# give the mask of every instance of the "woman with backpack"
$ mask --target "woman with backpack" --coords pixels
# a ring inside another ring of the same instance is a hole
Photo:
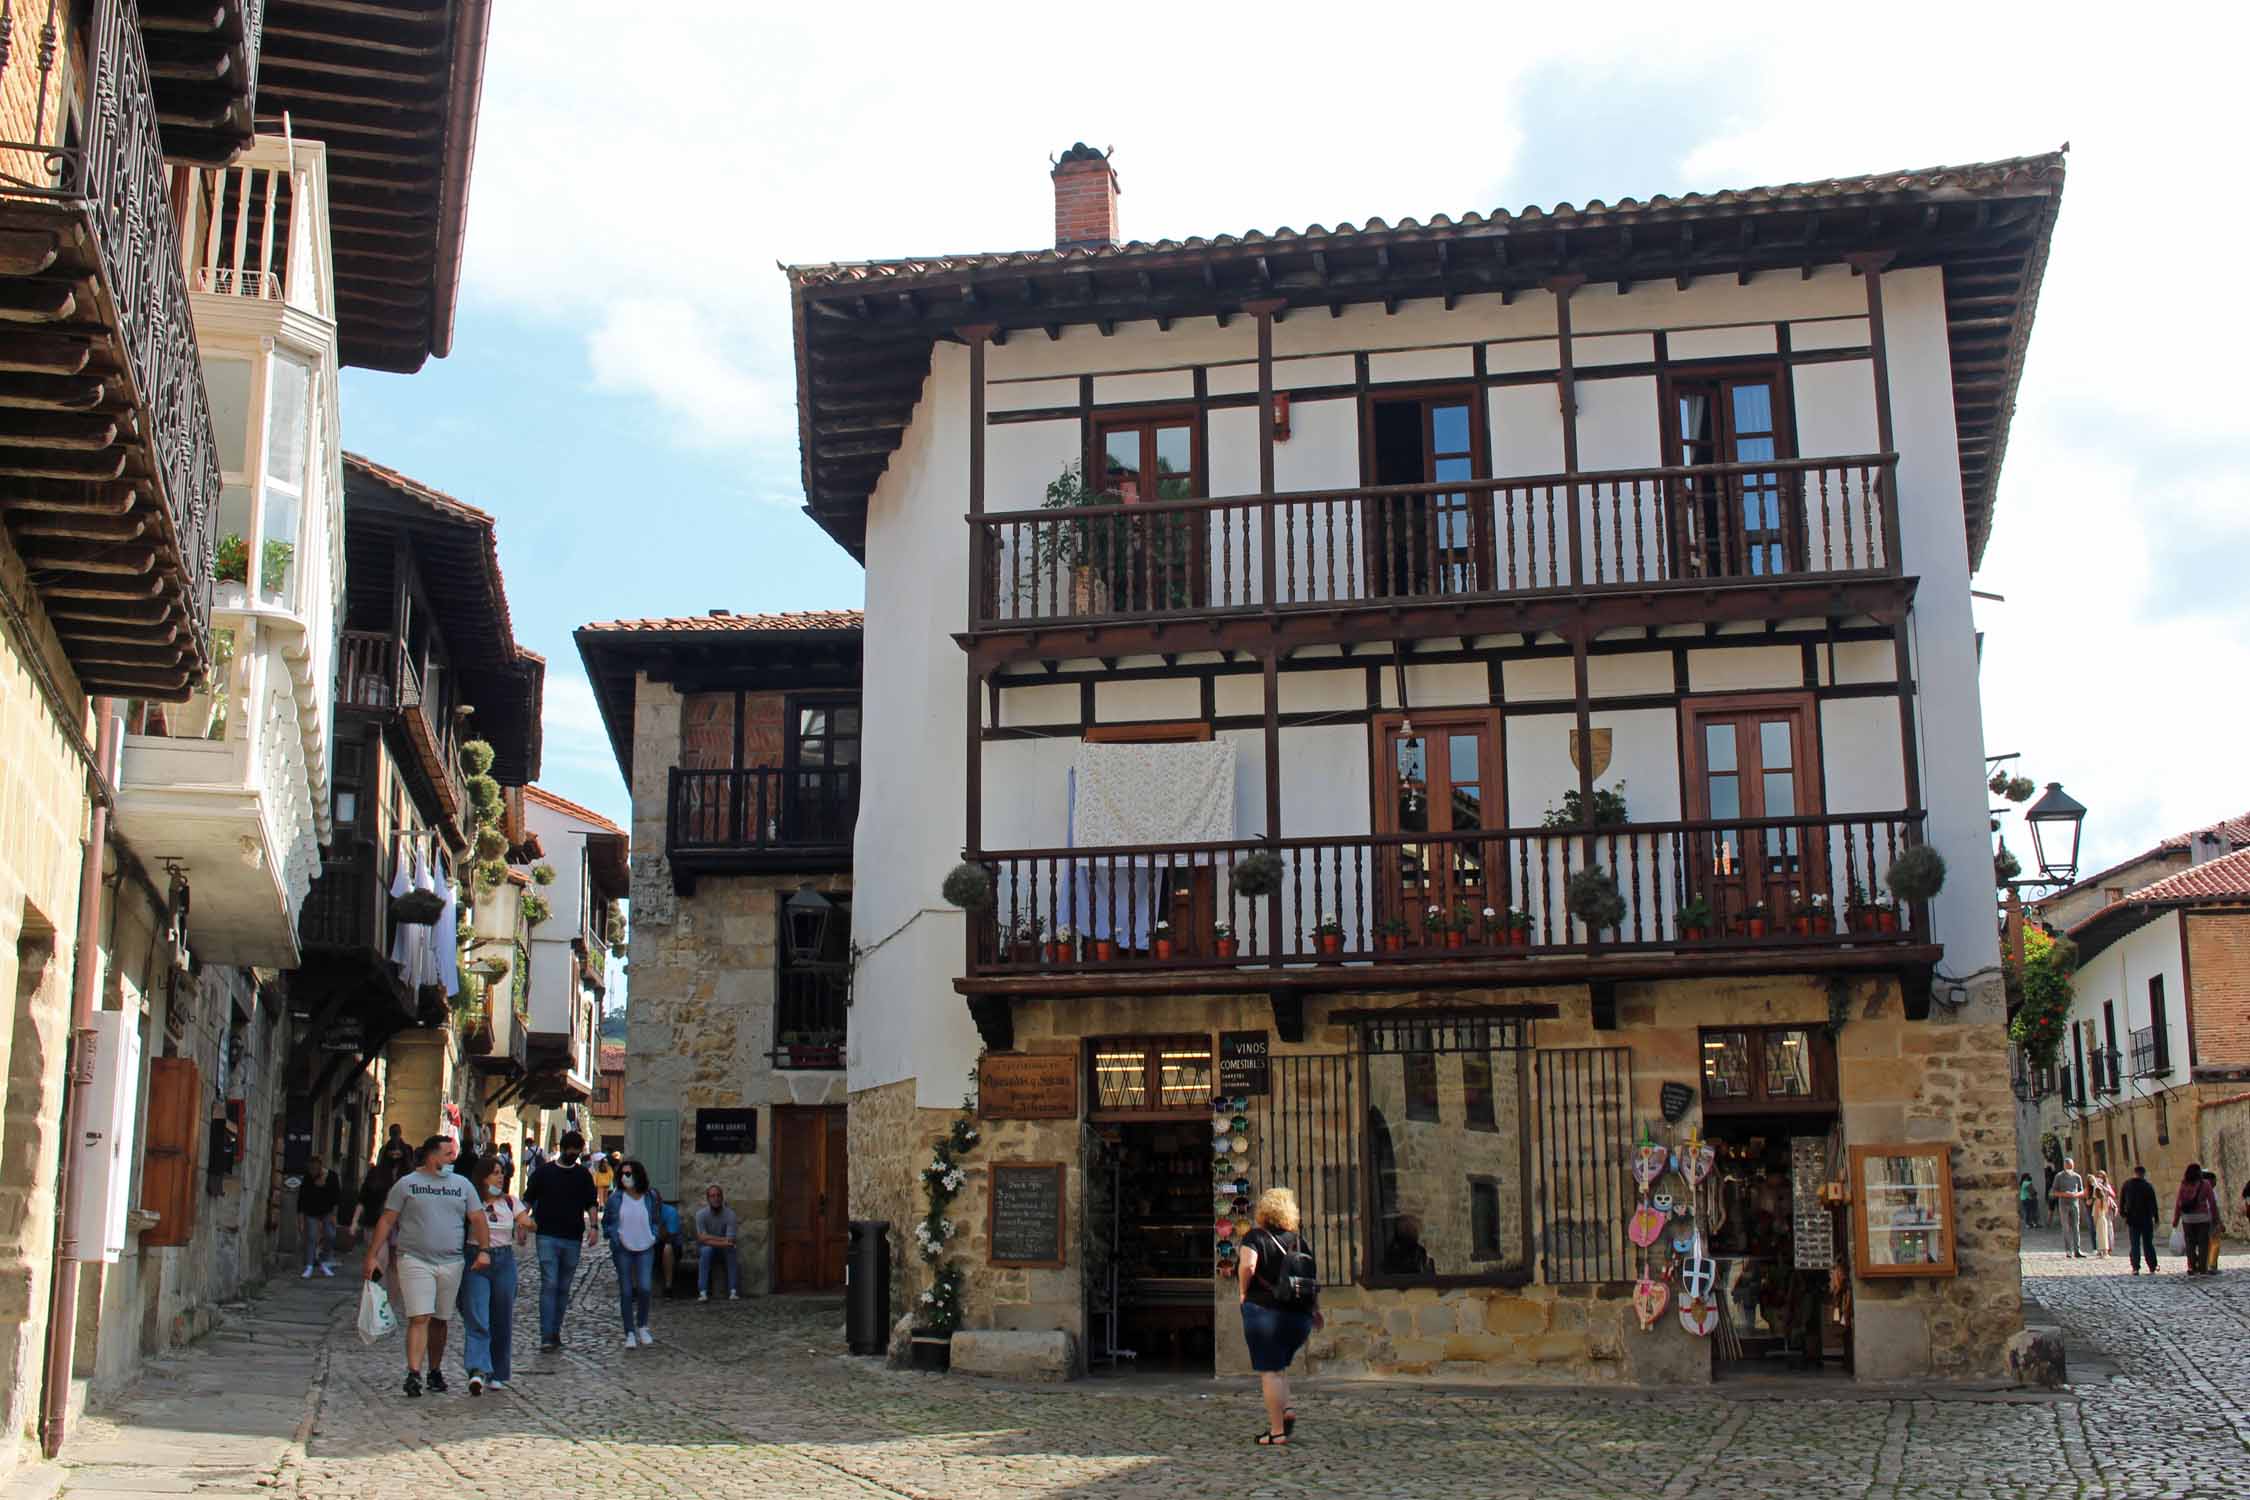
[[[1298,1235],[1301,1211],[1292,1191],[1273,1187],[1259,1196],[1254,1211],[1254,1224],[1237,1257],[1238,1298],[1253,1369],[1259,1373],[1269,1429],[1257,1437],[1258,1446],[1286,1446],[1292,1437],[1296,1419],[1290,1400],[1286,1371],[1321,1319],[1317,1303],[1319,1287],[1313,1258]]]
[[[2200,1163],[2189,1163],[2176,1198],[2172,1223],[2183,1231],[2188,1275],[2207,1274],[2213,1220],[2216,1216],[2216,1193],[2205,1180]]]

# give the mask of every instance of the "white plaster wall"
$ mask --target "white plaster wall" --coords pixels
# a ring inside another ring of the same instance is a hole
[[[1894,811],[1905,807],[1906,795],[1901,757],[1898,708],[1894,697],[1827,700],[1820,707],[1820,740],[1824,774],[1824,805],[1830,813]]]
[[[2070,1023],[2091,1023],[2096,1038],[2106,1045],[2102,1025],[2102,1006],[2106,1000],[2116,1007],[2119,1051],[2129,1066],[2132,1030],[2152,1025],[2149,979],[2161,976],[2172,1073],[2166,1083],[2185,1082],[2193,1059],[2187,1019],[2187,979],[2183,967],[2179,913],[2164,912],[2083,962],[2074,975]],[[2066,1063],[2076,1058],[2067,1036],[2061,1056]]]

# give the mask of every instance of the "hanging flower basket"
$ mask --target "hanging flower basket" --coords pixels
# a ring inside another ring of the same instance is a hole
[[[436,891],[415,889],[392,899],[392,913],[395,919],[404,924],[422,926],[433,924],[443,911],[444,897]]]

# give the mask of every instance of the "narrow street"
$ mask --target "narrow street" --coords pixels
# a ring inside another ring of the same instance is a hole
[[[1252,1495],[1469,1497],[1494,1495],[2237,1496],[2250,1492],[2250,1272],[2237,1268],[2213,1280],[2126,1277],[2121,1259],[2072,1262],[2042,1248],[2026,1255],[2029,1291],[2070,1339],[2074,1386],[2068,1393],[1921,1391],[1858,1394],[1846,1385],[1729,1387],[1688,1395],[1488,1392],[1354,1385],[1305,1388],[1299,1444],[1285,1453],[1256,1450],[1257,1400],[1247,1387],[1140,1377],[1031,1389],[889,1371],[842,1355],[839,1304],[824,1301],[658,1302],[653,1349],[621,1350],[606,1266],[573,1307],[565,1352],[523,1360],[512,1392],[471,1399],[455,1369],[452,1393],[409,1402],[399,1392],[400,1343],[364,1348],[348,1323],[354,1281],[278,1281],[222,1333],[156,1367],[132,1396],[75,1428],[60,1477],[64,1495],[282,1495],[304,1500],[422,1500],[442,1494],[660,1496],[695,1494],[1086,1497]],[[520,1344],[536,1342],[530,1299],[518,1303]],[[55,1480],[24,1477],[10,1494],[51,1494]]]

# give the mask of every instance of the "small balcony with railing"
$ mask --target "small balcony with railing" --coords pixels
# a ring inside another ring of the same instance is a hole
[[[1605,974],[1754,973],[1818,958],[1822,967],[1894,967],[1929,940],[1926,911],[1887,896],[1890,867],[1923,838],[1921,813],[1888,813],[1640,823],[1592,830],[1541,828],[1255,840],[1163,846],[989,850],[980,858],[992,881],[993,906],[972,923],[971,985],[999,992],[1048,988],[1127,992],[1176,988],[1190,970],[1198,987],[1218,989],[1413,987],[1442,982],[1520,985],[1562,980],[1554,961]]]
[[[1457,630],[1467,608],[1530,609],[1566,596],[1609,600],[1634,623],[1771,618],[1867,605],[1898,586],[1893,454],[1871,454],[1128,503],[1097,495],[1086,502],[970,515],[976,590],[971,633],[1002,653],[1027,651],[1040,637],[1072,632],[1087,656],[1156,645],[1176,621],[1271,616],[1283,639],[1337,638],[1347,617],[1379,613],[1388,638]]]
[[[2088,1083],[2091,1094],[2099,1099],[2114,1097],[2125,1090],[2124,1059],[2120,1049],[2112,1047],[2096,1047],[2089,1050],[2087,1056]]]
[[[8,490],[7,525],[82,686],[91,693],[177,702],[210,666],[210,574],[221,475],[164,162],[170,128],[161,131],[140,9],[132,0],[106,0],[94,7],[45,5],[40,27],[16,7],[16,44],[0,51],[0,89],[8,121],[0,147],[0,346],[10,397],[0,412],[0,483]]]
[[[797,964],[783,970],[778,978],[774,1038],[770,1061],[777,1070],[839,1070],[844,1068],[848,1035],[849,963],[839,964]]]
[[[857,765],[706,770],[675,767],[670,771],[667,801],[667,854],[676,881],[685,892],[699,875],[827,871],[849,868],[859,801],[860,778]]]
[[[2133,1029],[2130,1039],[2130,1061],[2131,1075],[2136,1078],[2151,1078],[2168,1076],[2172,1071],[2168,1031],[2161,1023],[2148,1027]]]
[[[430,701],[413,657],[395,637],[371,630],[342,631],[336,706],[340,712],[357,712],[392,719],[402,727],[413,750],[412,760],[440,805],[441,816],[458,824],[467,814],[456,730]]]

